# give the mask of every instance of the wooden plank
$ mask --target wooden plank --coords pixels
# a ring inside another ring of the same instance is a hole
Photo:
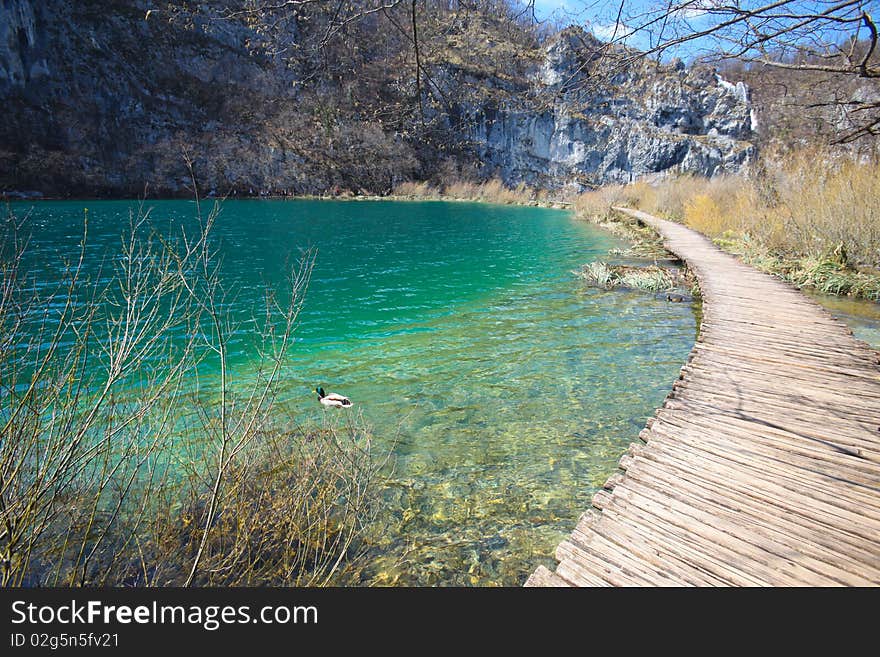
[[[684,585],[703,586],[727,586],[727,582],[703,569],[697,568],[689,561],[680,557],[666,547],[665,541],[653,540],[643,531],[635,531],[624,524],[613,522],[607,516],[588,530],[582,530],[580,523],[572,533],[573,540],[578,541],[594,535],[599,535],[623,548],[628,549],[644,560],[651,563],[651,567],[661,572],[668,573],[671,578],[678,578]]]
[[[635,556],[616,546],[611,547],[607,545],[596,547],[581,544],[571,540],[564,540],[558,545],[556,553],[557,557],[560,561],[569,560],[587,567],[598,566],[602,569],[605,578],[609,581],[616,582],[620,585],[631,586],[668,586],[677,585],[678,582],[669,578],[665,574],[646,567],[646,562],[642,562]],[[598,542],[598,536],[593,539]]]
[[[731,585],[746,586],[756,586],[767,585],[766,581],[736,564],[719,557],[713,547],[709,549],[705,545],[694,541],[688,531],[682,531],[680,527],[665,522],[637,508],[630,508],[625,511],[613,504],[609,504],[602,514],[602,525],[606,522],[612,523],[616,526],[626,527],[652,541],[663,545],[664,549],[689,566],[693,572],[704,572]]]
[[[664,422],[680,428],[703,432],[718,432],[722,424],[727,428],[729,439],[738,443],[746,440],[789,453],[799,454],[812,460],[827,462],[837,473],[846,472],[875,489],[880,487],[880,463],[863,458],[854,457],[850,450],[843,450],[833,442],[834,436],[822,430],[805,430],[800,426],[788,428],[780,425],[756,422],[754,418],[744,417],[740,414],[723,414],[693,412],[692,405],[683,405],[679,408],[675,404],[664,408],[646,423],[649,429],[655,422]]]
[[[656,423],[650,432],[659,439],[651,444],[655,452],[659,451],[722,474],[784,494],[783,489],[792,495],[805,498],[811,506],[827,509],[838,506],[845,516],[854,522],[865,520],[870,525],[876,524],[880,529],[880,513],[877,500],[844,486],[842,481],[819,477],[812,473],[793,466],[791,462],[783,463],[760,456],[756,458],[746,454],[742,450],[738,453],[717,445],[703,434],[698,435],[680,431],[667,431],[667,425]],[[859,509],[855,512],[848,509]]]
[[[684,410],[693,414],[711,416],[719,420],[730,416],[742,418],[758,425],[785,429],[795,434],[799,433],[843,447],[852,448],[847,452],[852,455],[877,461],[880,450],[867,423],[858,418],[853,418],[847,427],[842,426],[837,420],[828,419],[829,429],[817,424],[823,420],[821,415],[803,410],[796,405],[780,403],[773,414],[768,413],[767,407],[758,401],[748,402],[743,399],[715,394],[683,391],[670,397],[664,407],[673,410]]]
[[[667,485],[673,485],[683,492],[708,500],[707,505],[716,504],[739,514],[743,523],[747,524],[759,519],[781,528],[795,536],[801,536],[806,540],[811,540],[827,550],[837,550],[850,555],[871,567],[877,558],[876,547],[872,550],[869,542],[864,541],[862,537],[843,531],[823,520],[817,521],[815,517],[794,512],[787,508],[770,503],[760,494],[748,495],[732,487],[721,488],[716,480],[707,477],[686,465],[661,460],[657,461],[638,455],[629,466],[636,476],[647,470],[650,476]]]
[[[824,467],[821,459],[801,457],[795,453],[787,453],[778,449],[766,449],[760,444],[747,439],[737,441],[722,431],[703,430],[698,434],[680,430],[679,426],[660,422],[655,424],[652,431],[673,437],[677,444],[706,452],[726,461],[734,467],[747,471],[759,471],[780,479],[800,482],[816,490],[821,490],[833,499],[844,500],[852,505],[863,509],[866,516],[880,521],[880,489],[872,486],[860,486],[849,480],[849,471],[838,466]]]
[[[629,481],[631,486],[637,489],[641,485],[654,488],[663,487],[675,499],[685,501],[695,509],[706,511],[736,527],[740,535],[756,541],[757,534],[772,542],[788,553],[805,553],[812,561],[811,567],[817,568],[851,585],[864,586],[880,582],[880,563],[873,563],[874,556],[861,546],[853,547],[834,539],[834,534],[824,531],[809,523],[799,524],[791,517],[785,518],[774,517],[766,513],[758,506],[741,505],[733,508],[709,490],[696,484],[684,483],[681,479],[669,478],[663,468],[653,468],[648,464],[637,461],[633,466]]]
[[[764,582],[772,585],[795,586],[804,583],[812,585],[829,586],[839,584],[834,579],[808,569],[793,554],[777,554],[762,544],[753,544],[731,533],[726,532],[713,525],[697,520],[694,513],[687,513],[670,502],[670,498],[656,494],[643,494],[634,487],[620,491],[611,507],[624,514],[633,508],[650,515],[667,526],[676,527],[685,535],[691,543],[705,554],[713,554],[727,565],[737,565],[740,569],[757,576]]]
[[[667,249],[688,263],[702,285],[703,317],[699,338],[664,403],[619,463],[620,468],[592,498],[593,509],[582,516],[569,539],[559,544],[557,573],[538,567],[527,585],[555,586],[564,583],[593,586],[766,585],[880,585],[880,354],[861,341],[839,320],[786,283],[751,269],[686,228],[637,211],[621,210],[660,231]]]
[[[525,587],[570,587],[573,585],[541,564],[530,576],[524,584]]]
[[[702,451],[698,454],[691,453],[689,460],[682,460],[683,451],[667,445],[662,448],[658,445],[652,449],[645,449],[641,453],[644,457],[672,468],[677,468],[692,472],[706,482],[712,484],[721,492],[731,491],[740,496],[749,497],[777,508],[786,513],[795,513],[823,524],[836,531],[870,543],[876,541],[880,535],[880,530],[876,523],[862,516],[858,512],[824,500],[818,495],[804,495],[799,487],[774,483],[771,478],[744,474],[732,468],[725,468],[722,461],[706,457]]]

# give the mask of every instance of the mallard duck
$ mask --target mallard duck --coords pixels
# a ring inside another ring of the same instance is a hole
[[[325,394],[323,387],[319,387],[315,389],[321,404],[328,407],[343,408],[352,406],[352,403],[350,399],[344,396],[334,393]]]

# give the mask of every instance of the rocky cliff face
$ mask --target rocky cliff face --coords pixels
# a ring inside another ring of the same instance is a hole
[[[0,90],[14,86],[23,86],[37,81],[49,74],[46,60],[38,55],[40,49],[37,43],[36,18],[30,0],[6,0],[0,6]]]
[[[451,165],[479,177],[501,176],[506,182],[556,187],[620,182],[674,170],[710,175],[738,169],[752,157],[750,106],[746,87],[725,82],[708,69],[688,70],[682,65],[662,66],[646,61],[633,64],[600,89],[592,85],[600,43],[574,27],[524,54],[512,54],[492,41],[479,67],[441,41],[429,63],[432,84],[422,84],[424,111],[417,115],[412,67],[404,64],[409,51],[401,46],[376,68],[375,54],[343,61],[352,71],[348,80],[324,61],[306,63],[299,23],[221,18],[224,2],[164,5],[138,0],[82,0],[73,7],[64,0],[0,0],[0,189],[33,190],[56,195],[139,194],[147,184],[158,194],[186,194],[188,176],[181,152],[191,154],[201,187],[221,193],[318,193],[343,188],[383,193],[404,179],[428,178]]]
[[[589,61],[591,53],[597,53],[602,44],[578,28],[570,28],[556,37],[546,48],[544,61],[530,75],[529,88],[520,91],[529,97],[548,99],[547,108],[536,110],[535,104],[512,103],[487,112],[485,107],[470,106],[461,110],[476,117],[467,132],[481,158],[499,170],[505,181],[547,186],[570,184],[577,186],[630,181],[666,171],[688,172],[707,176],[738,170],[755,155],[751,142],[752,124],[748,91],[743,84],[731,85],[708,68],[689,70],[679,62],[665,67],[652,62],[639,62],[612,79],[612,84],[600,89],[591,88],[590,74],[598,60]]]

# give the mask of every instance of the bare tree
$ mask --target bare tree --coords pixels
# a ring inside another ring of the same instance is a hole
[[[172,341],[175,332],[189,333],[199,320],[197,309],[171,267],[172,257],[160,246],[142,237],[150,212],[142,207],[131,214],[131,222],[121,241],[121,252],[107,274],[88,279],[84,273],[88,228],[87,214],[77,258],[63,263],[61,280],[52,286],[29,275],[23,260],[29,242],[21,222],[9,211],[2,227],[3,246],[0,261],[0,449],[0,585],[26,584],[37,569],[43,574],[31,583],[82,584],[103,577],[92,568],[100,560],[99,570],[113,563],[119,550],[130,542],[137,526],[120,522],[123,510],[144,505],[163,470],[156,458],[163,448],[182,379],[193,363],[193,341]],[[33,558],[48,560],[53,566],[34,568]],[[112,553],[95,559],[105,549]]]
[[[88,213],[76,256],[43,275],[36,272],[28,238],[28,217],[18,219],[10,209],[0,224],[0,586],[61,585],[326,584],[354,565],[360,553],[355,544],[367,529],[385,460],[374,460],[369,433],[358,416],[322,426],[299,427],[276,397],[314,260],[312,251],[290,266],[287,278],[278,288],[268,286],[247,327],[234,321],[229,302],[232,291],[221,282],[217,249],[211,236],[220,205],[203,216],[199,207],[197,230],[161,235],[149,229],[151,211],[142,204],[132,211],[118,249],[99,272],[85,262],[96,259],[88,244]],[[247,335],[254,351],[246,376],[237,376],[229,366],[231,336]],[[220,370],[219,378],[200,375],[202,365]]]
[[[809,104],[812,108],[833,108],[845,117],[846,121],[838,121],[836,141],[847,142],[880,134],[880,59],[877,46],[878,29],[870,10],[873,4],[866,0],[692,0],[662,0],[647,5],[629,0],[619,0],[612,13],[594,21],[594,30],[608,40],[604,53],[615,62],[615,70],[620,70],[643,58],[685,53],[708,62],[738,61],[753,70],[772,69],[819,76],[833,84],[822,84],[823,91]],[[599,11],[599,2],[584,3],[585,11]],[[629,44],[639,48],[620,47]]]

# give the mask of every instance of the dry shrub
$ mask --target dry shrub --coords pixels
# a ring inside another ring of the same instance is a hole
[[[689,202],[700,194],[706,194],[709,181],[704,178],[688,175],[684,175],[666,179],[656,186],[652,209],[647,211],[674,219],[681,220],[685,215],[686,208]]]
[[[593,222],[605,229],[631,242],[632,246],[624,251],[615,250],[620,254],[635,257],[662,258],[667,254],[656,232],[637,220],[612,211],[613,206],[639,207],[637,194],[644,192],[647,186],[634,186],[610,185],[581,194],[574,199],[573,205],[577,215]]]
[[[531,202],[536,196],[524,183],[520,183],[515,189],[508,188],[500,179],[496,178],[482,183],[475,183],[458,181],[448,184],[444,189],[444,195],[449,198],[453,198],[465,200],[477,200],[490,203],[501,204],[522,204]]]
[[[504,184],[499,178],[480,183],[458,179],[444,184],[442,190],[433,186],[427,182],[414,182],[402,183],[395,188],[395,194],[409,198],[437,199],[441,198],[470,201],[480,201],[489,203],[510,205],[515,204],[530,204],[536,202],[538,194],[524,183],[520,183],[517,187],[512,189]],[[546,191],[543,199],[548,200]]]
[[[686,203],[684,211],[684,217],[686,225],[707,235],[713,237],[721,235],[725,230],[724,226],[725,218],[718,203],[708,194],[698,194]]]
[[[657,191],[655,187],[648,183],[643,181],[639,181],[626,186],[622,192],[624,205],[645,211],[650,211],[657,207]]]
[[[609,218],[612,206],[619,205],[628,205],[624,193],[625,187],[621,185],[609,185],[580,194],[574,200],[574,208],[579,215],[601,222]]]
[[[805,150],[780,156],[769,154],[747,175],[726,175],[708,179],[688,175],[665,178],[654,184],[637,183],[624,187],[612,186],[582,195],[576,203],[585,213],[596,215],[612,204],[625,205],[679,221],[713,238],[731,240],[744,239],[753,247],[792,257],[835,258],[842,264],[879,267],[880,261],[880,162],[833,155],[825,151]]]
[[[688,181],[683,187],[689,192],[676,194],[683,204],[682,214],[670,215],[674,218],[682,220],[689,226],[713,238],[719,237],[729,232],[754,235],[755,229],[760,228],[762,233],[766,233],[767,226],[755,219],[765,217],[766,211],[759,205],[757,197],[748,181],[736,177],[722,176],[713,179],[698,181]]]
[[[779,247],[796,251],[803,255],[822,256],[842,247],[852,262],[875,267],[880,266],[880,166],[878,161],[859,162],[851,158],[833,158],[829,155],[810,151],[796,154],[770,168],[778,201],[773,209],[778,221],[785,227]]]
[[[764,156],[745,176],[724,175],[709,179],[692,176],[667,177],[651,185],[644,183],[608,187],[581,195],[575,205],[583,215],[595,218],[615,232],[635,241],[641,236],[637,229],[620,217],[609,217],[609,205],[624,205],[680,221],[715,240],[720,246],[737,254],[761,270],[775,274],[798,286],[814,288],[828,293],[852,295],[880,301],[880,160],[830,154],[826,151],[807,149]]]
[[[488,200],[497,203],[508,203],[514,194],[511,190],[507,189],[503,183],[498,178],[485,182],[481,187],[479,194],[481,199]]]
[[[236,584],[324,584],[338,581],[357,560],[359,541],[368,521],[379,468],[372,458],[368,433],[357,420],[294,433],[278,430],[277,390],[313,263],[313,253],[306,253],[277,290],[267,288],[247,329],[261,357],[248,379],[236,379],[227,366],[230,341],[237,328],[230,315],[210,234],[220,206],[204,218],[198,210],[200,232],[183,237],[159,236],[147,230],[149,211],[140,206],[123,236],[121,253],[108,255],[112,270],[105,285],[96,287],[84,270],[87,234],[83,236],[79,257],[66,264],[60,282],[33,280],[26,268],[27,226],[10,212],[0,226],[0,585],[58,586]],[[220,373],[220,380],[200,380],[199,365],[210,362]]]
[[[443,189],[443,195],[446,197],[463,200],[476,200],[479,196],[479,185],[474,183],[463,181],[457,181],[445,185]]]
[[[542,188],[535,191],[535,198],[536,202],[540,204],[549,203],[554,200],[554,195],[552,191],[547,189]]]
[[[380,475],[385,463],[374,458],[369,432],[361,417],[345,415],[328,420],[325,426],[311,429],[267,427],[260,432],[259,440],[227,468],[224,492],[193,584],[207,586],[307,586],[358,583],[365,563],[366,543],[361,539],[374,522]],[[187,569],[205,532],[197,520],[204,517],[211,500],[208,492],[191,478],[167,500],[176,510],[174,514],[157,513],[140,550],[142,556],[131,566],[126,584],[179,585],[187,578]]]
[[[413,198],[435,198],[439,196],[439,191],[426,180],[421,182],[404,182],[397,185],[394,190],[394,195],[402,197]]]

